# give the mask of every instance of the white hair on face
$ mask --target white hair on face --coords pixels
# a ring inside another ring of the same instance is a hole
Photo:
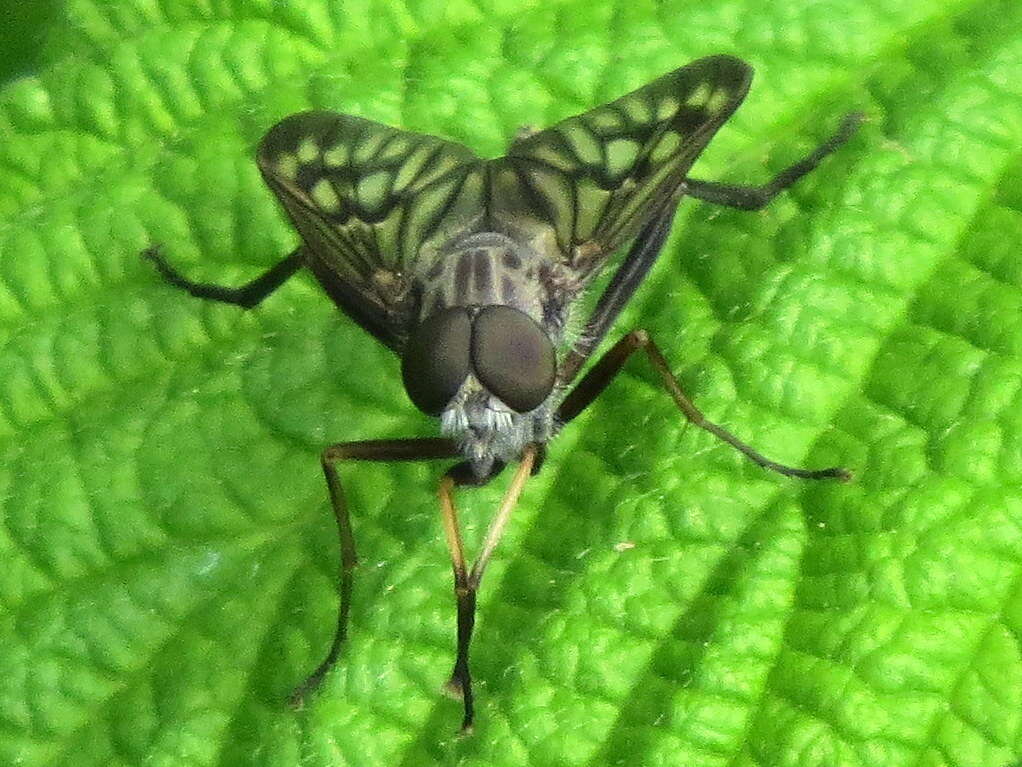
[[[484,428],[491,431],[507,431],[511,429],[513,425],[513,420],[512,413],[505,409],[495,409],[488,407],[483,413],[485,421]]]
[[[543,405],[529,413],[518,413],[485,389],[471,373],[440,416],[441,434],[457,442],[462,453],[472,464],[479,477],[485,475],[496,460],[507,463],[518,459],[526,445],[536,440],[545,441],[551,433],[549,409]]]
[[[458,435],[468,430],[468,418],[463,405],[450,405],[441,414],[441,432],[444,436],[453,437]]]
[[[501,401],[492,395],[478,396],[469,399],[457,398],[441,413],[441,434],[454,440],[480,458],[486,455],[506,461],[515,458],[529,440],[531,419],[511,410]]]

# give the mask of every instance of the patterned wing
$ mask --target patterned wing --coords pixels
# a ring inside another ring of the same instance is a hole
[[[561,256],[583,276],[593,273],[618,247],[635,236],[645,223],[681,198],[686,173],[715,133],[740,104],[748,90],[752,69],[739,59],[722,55],[700,59],[606,105],[564,121],[512,144],[506,157],[492,162],[493,212],[497,218],[525,227],[538,237],[552,233]]]
[[[392,349],[401,350],[414,318],[416,296],[412,294],[407,274],[411,266],[429,250],[479,219],[482,213],[484,165],[468,148],[431,136],[402,131],[361,118],[323,111],[312,111],[289,116],[268,131],[259,148],[257,160],[266,182],[278,197],[303,240],[306,262],[329,295],[348,315]]]

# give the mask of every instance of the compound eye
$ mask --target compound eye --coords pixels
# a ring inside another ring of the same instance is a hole
[[[530,317],[522,312],[507,306],[494,305],[483,308],[474,320],[471,348],[473,368],[481,383],[492,393],[517,412],[527,412],[541,404],[553,388],[556,370],[556,361],[553,345],[544,330]]]
[[[402,378],[409,397],[420,410],[430,415],[439,415],[458,391],[469,372],[469,353],[472,325],[465,308],[453,307],[441,311],[424,320],[414,331],[408,341],[402,359]]]

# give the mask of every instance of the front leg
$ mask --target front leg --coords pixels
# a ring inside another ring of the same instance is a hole
[[[818,470],[811,470],[789,466],[770,460],[718,424],[709,421],[684,393],[664,356],[646,331],[639,329],[630,332],[620,340],[604,355],[563,400],[556,413],[556,418],[562,423],[568,423],[597,398],[613,380],[633,353],[639,349],[645,350],[650,363],[659,374],[666,389],[687,420],[729,444],[761,467],[783,475],[807,479],[819,479],[832,478],[847,480],[851,478],[851,473],[846,469],[835,467]]]
[[[300,706],[308,694],[316,689],[336,662],[346,637],[353,583],[353,571],[358,561],[350,519],[336,464],[343,461],[402,461],[444,459],[458,455],[457,445],[450,440],[439,438],[414,438],[395,440],[370,440],[335,444],[325,449],[320,457],[339,533],[341,556],[341,566],[339,576],[339,592],[340,600],[337,626],[331,646],[324,660],[290,695],[289,702],[295,706]]]
[[[541,445],[529,445],[523,452],[521,461],[498,509],[492,518],[480,551],[470,570],[467,566],[457,513],[453,500],[453,489],[459,485],[480,485],[492,479],[504,466],[495,466],[495,471],[483,480],[473,480],[465,470],[465,464],[459,464],[447,472],[441,480],[438,489],[443,524],[452,562],[457,610],[457,654],[451,676],[446,686],[447,692],[463,702],[464,713],[461,731],[465,735],[471,732],[474,716],[474,708],[469,661],[469,648],[474,626],[477,593],[483,573],[503,533],[524,486],[536,466],[537,457],[541,451]]]

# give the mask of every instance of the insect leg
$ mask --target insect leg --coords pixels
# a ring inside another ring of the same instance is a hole
[[[779,193],[792,185],[819,165],[821,161],[847,141],[854,133],[864,118],[863,113],[855,112],[846,116],[838,130],[808,155],[775,176],[770,182],[761,186],[751,187],[688,179],[684,183],[685,193],[698,199],[715,204],[746,210],[757,210],[763,208]]]
[[[389,440],[370,440],[335,444],[325,449],[320,458],[338,528],[341,553],[341,567],[339,577],[339,590],[340,600],[337,628],[330,648],[325,658],[306,680],[293,691],[288,701],[293,705],[300,706],[306,695],[317,688],[326,674],[336,662],[346,637],[353,582],[353,571],[357,563],[357,558],[350,518],[336,466],[340,461],[401,461],[443,459],[458,455],[456,443],[440,438],[414,438]]]
[[[671,203],[664,212],[650,221],[635,239],[626,257],[599,298],[578,339],[559,367],[558,374],[558,383],[563,386],[571,382],[577,375],[582,366],[601,341],[657,259],[670,230],[677,207]]]
[[[453,489],[458,483],[449,471],[441,480],[438,489],[444,530],[451,558],[457,607],[457,653],[455,665],[446,687],[450,696],[463,700],[464,710],[462,731],[466,731],[471,727],[474,714],[471,680],[468,664],[468,649],[473,629],[476,602],[475,591],[469,588],[469,581],[457,512],[453,499]]]
[[[627,334],[610,349],[583,378],[561,403],[555,417],[563,423],[568,423],[600,395],[619,372],[632,353],[639,349],[644,349],[654,369],[658,372],[665,387],[688,421],[712,434],[741,452],[758,465],[783,475],[809,479],[835,478],[845,480],[852,476],[848,470],[837,467],[818,470],[811,470],[787,466],[770,460],[722,427],[708,420],[683,392],[668,363],[653,340],[645,330],[637,329]]]
[[[186,278],[170,265],[162,254],[159,246],[153,246],[141,252],[142,257],[151,261],[164,279],[172,285],[183,290],[196,297],[250,308],[254,307],[275,290],[304,265],[304,260],[300,248],[294,251],[268,270],[245,285],[238,287],[227,287],[214,284],[194,282]]]
[[[503,534],[510,516],[531,473],[537,452],[537,446],[529,446],[523,452],[521,461],[498,509],[491,521],[479,554],[469,571],[466,564],[456,509],[453,500],[453,490],[456,485],[469,483],[458,479],[458,466],[445,474],[438,488],[445,532],[451,556],[457,605],[457,656],[447,688],[449,693],[463,701],[464,709],[462,732],[470,732],[473,722],[474,712],[469,663],[469,647],[474,626],[476,595],[484,570]]]

